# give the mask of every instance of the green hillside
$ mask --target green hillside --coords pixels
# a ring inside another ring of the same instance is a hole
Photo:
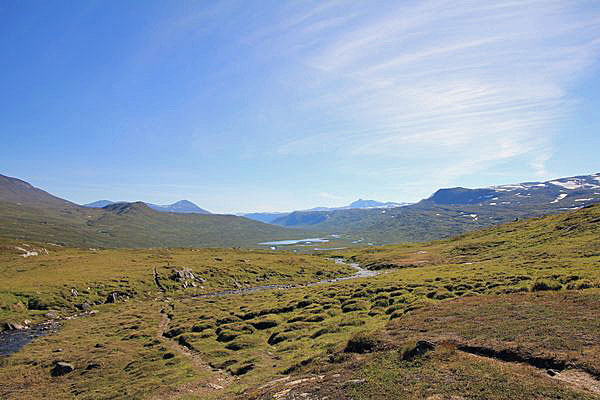
[[[266,224],[240,217],[229,215],[207,215],[184,213],[160,212],[153,210],[143,203],[117,203],[101,209],[82,207],[49,194],[18,179],[0,176],[0,236],[72,246],[87,247],[228,247],[236,246],[257,247],[258,242],[306,237],[307,233]]]

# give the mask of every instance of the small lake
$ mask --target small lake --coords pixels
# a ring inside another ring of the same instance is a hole
[[[267,242],[257,243],[260,245],[276,246],[279,245],[290,245],[302,243],[310,244],[311,243],[320,243],[329,242],[329,239],[321,238],[307,238],[309,239],[290,240],[286,240]]]

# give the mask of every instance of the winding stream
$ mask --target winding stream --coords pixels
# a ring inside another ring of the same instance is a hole
[[[191,297],[199,298],[218,297],[251,293],[277,289],[290,289],[315,286],[320,285],[334,283],[347,280],[373,277],[379,274],[382,271],[374,271],[363,268],[357,263],[348,263],[342,259],[338,259],[334,259],[336,264],[343,264],[355,269],[357,272],[354,274],[349,276],[337,278],[326,279],[310,283],[297,285],[287,284],[279,284],[267,285],[245,288],[200,294]]]
[[[252,293],[263,291],[279,289],[290,289],[315,286],[334,283],[347,280],[373,277],[379,274],[381,271],[373,271],[363,268],[357,263],[349,263],[342,259],[335,258],[335,263],[346,265],[357,271],[352,275],[338,278],[326,279],[311,283],[298,285],[284,284],[267,285],[248,288],[207,293],[191,296],[198,298],[218,297]],[[42,323],[34,325],[28,329],[22,330],[13,330],[0,333],[0,357],[5,357],[17,352],[25,345],[40,337],[57,332],[61,327],[59,323],[55,321],[47,321]]]

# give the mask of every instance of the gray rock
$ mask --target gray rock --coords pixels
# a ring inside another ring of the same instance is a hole
[[[45,314],[46,319],[47,318],[52,319],[57,319],[58,317],[58,315],[56,311],[50,311]]]
[[[556,376],[556,375],[560,374],[560,371],[553,369],[548,369],[547,371],[548,375],[552,376]]]
[[[98,369],[101,368],[101,365],[97,363],[90,363],[86,368],[87,371],[94,369]]]
[[[7,322],[4,324],[5,330],[21,330],[26,329],[23,325],[16,323],[11,322]]]
[[[75,370],[75,368],[72,364],[65,362],[59,361],[61,362],[57,362],[51,371],[51,375],[56,377],[57,376],[62,376],[67,374]]]

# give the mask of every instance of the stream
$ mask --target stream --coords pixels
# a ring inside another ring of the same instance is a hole
[[[45,336],[49,334],[57,332],[60,328],[60,323],[53,321],[48,321],[34,325],[27,329],[5,331],[0,333],[0,357],[8,356],[18,351],[24,346],[39,337]]]
[[[337,278],[326,279],[310,283],[297,285],[287,284],[277,284],[260,286],[215,292],[206,293],[192,296],[196,298],[202,298],[226,296],[244,294],[277,289],[290,289],[315,286],[320,285],[334,283],[347,280],[373,277],[379,274],[382,271],[374,271],[363,268],[357,263],[349,263],[343,260],[344,259],[335,258],[335,263],[349,266],[357,271],[355,274],[349,276]]]
[[[335,258],[335,263],[346,265],[356,270],[354,274],[349,276],[337,278],[326,279],[306,284],[295,285],[287,284],[280,284],[268,285],[230,290],[194,295],[192,297],[199,298],[218,297],[243,294],[279,289],[290,289],[315,286],[334,283],[347,280],[373,277],[379,274],[381,271],[373,271],[363,268],[357,263],[349,263],[341,259]],[[17,352],[24,346],[39,337],[45,336],[57,332],[60,328],[60,324],[55,321],[46,321],[42,323],[34,325],[27,329],[0,332],[0,357],[5,357]]]

